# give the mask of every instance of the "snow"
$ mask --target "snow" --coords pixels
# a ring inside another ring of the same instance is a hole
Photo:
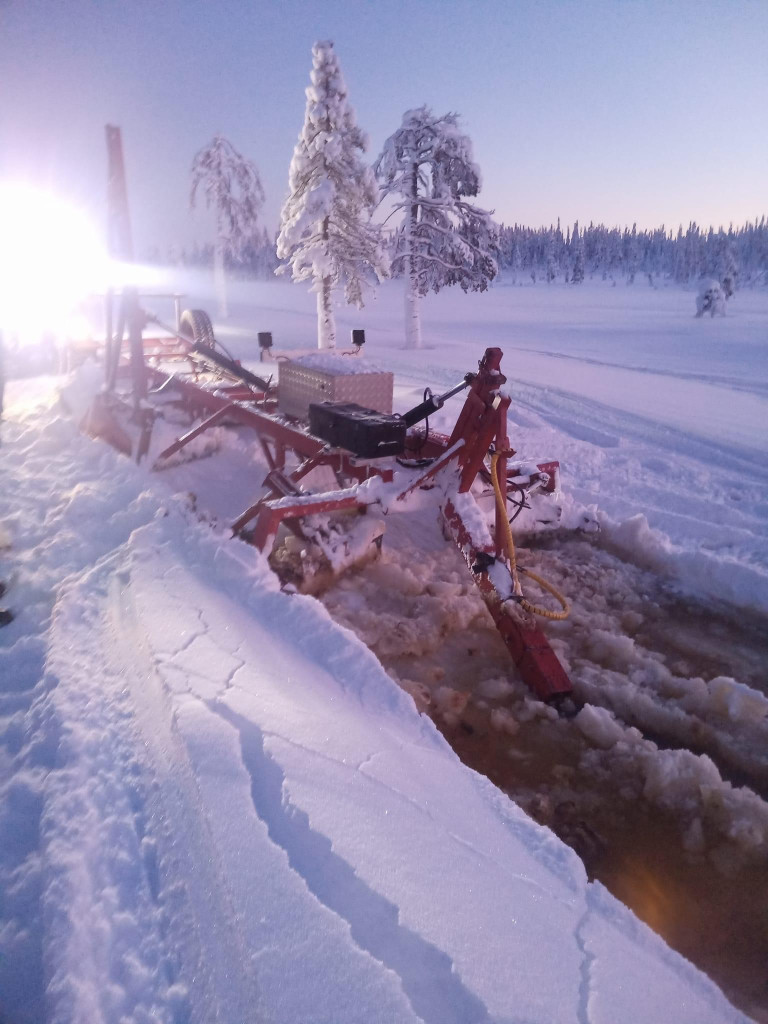
[[[380,368],[361,356],[351,356],[331,351],[319,351],[301,356],[291,361],[308,369],[321,371],[330,376],[343,376],[376,373],[382,372]]]
[[[701,317],[708,311],[713,318],[716,314],[724,316],[726,312],[726,296],[720,282],[716,280],[703,280],[700,285],[696,299],[696,317]]]
[[[484,297],[443,295],[424,301],[425,326],[442,349],[402,352],[397,284],[383,293],[365,325],[379,364],[395,372],[399,409],[416,404],[426,383],[438,390],[473,368],[486,343],[499,342],[512,395],[510,437],[523,463],[558,457],[575,512],[597,504],[602,533],[571,542],[572,568],[562,568],[545,548],[524,557],[573,599],[574,615],[551,632],[587,703],[570,724],[520,691],[518,680],[478,666],[464,688],[420,660],[475,623],[483,607],[470,581],[425,523],[436,499],[431,492],[412,496],[403,514],[386,516],[393,549],[363,580],[348,579],[325,603],[282,590],[260,555],[227,532],[226,524],[259,493],[255,441],[221,428],[196,457],[155,474],[82,435],[56,399],[55,381],[11,382],[1,450],[0,524],[10,546],[0,558],[16,620],[0,632],[0,1018],[66,1022],[227,1021],[333,1022],[644,1021],[746,1021],[717,988],[588,875],[579,857],[486,779],[465,767],[419,705],[456,724],[478,699],[489,705],[492,728],[512,749],[533,718],[542,730],[578,737],[583,777],[612,775],[650,805],[672,808],[694,853],[718,837],[720,857],[763,855],[768,841],[768,803],[723,777],[723,763],[756,776],[767,769],[768,697],[740,679],[739,667],[711,676],[648,649],[643,630],[664,616],[665,600],[694,601],[713,593],[755,617],[768,611],[765,469],[758,450],[765,431],[768,378],[758,337],[766,297],[739,293],[726,319],[693,320],[688,293],[655,291],[645,355],[634,297],[583,285],[578,295],[554,289],[532,334],[533,289],[497,288]],[[283,320],[282,349],[306,345],[303,290],[275,284],[269,293]],[[88,368],[66,388],[67,405],[76,414],[97,380]],[[239,359],[258,351],[245,332],[235,321],[225,341]],[[730,371],[705,333],[718,330],[734,350]],[[672,597],[655,589],[649,569],[675,579]],[[434,430],[451,424],[460,396],[433,418]],[[216,461],[230,471],[231,487],[213,483]],[[231,301],[236,318],[246,292],[233,282]],[[562,323],[571,300],[576,322],[569,337]],[[668,749],[646,737],[652,731],[679,744]],[[695,373],[682,374],[697,341]],[[707,415],[714,410],[723,429],[716,437]],[[488,535],[480,515],[472,533]],[[410,531],[414,549],[397,544]]]
[[[610,712],[603,708],[588,704],[581,709],[575,719],[575,725],[597,746],[606,750],[624,739],[625,731],[616,721],[615,717]]]

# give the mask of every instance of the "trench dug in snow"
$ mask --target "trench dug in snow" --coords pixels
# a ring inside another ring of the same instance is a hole
[[[540,535],[532,549],[520,549],[519,558],[566,591],[574,606],[569,621],[545,626],[553,645],[572,678],[581,712],[570,720],[530,698],[457,552],[442,539],[432,508],[389,517],[381,559],[340,578],[319,597],[336,620],[354,631],[438,727],[465,763],[484,774],[579,853],[588,870],[674,947],[717,981],[732,1001],[758,1019],[768,1021],[768,802],[768,702],[755,690],[765,685],[760,668],[768,640],[765,624],[730,620],[715,609],[694,606],[665,587],[662,581],[601,549],[600,541]]]

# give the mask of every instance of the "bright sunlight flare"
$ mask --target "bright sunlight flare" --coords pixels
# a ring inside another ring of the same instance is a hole
[[[0,306],[3,329],[21,345],[37,342],[44,333],[58,336],[67,332],[78,306],[86,296],[104,288],[108,279],[109,264],[102,241],[94,225],[82,211],[61,198],[22,183],[0,182]]]

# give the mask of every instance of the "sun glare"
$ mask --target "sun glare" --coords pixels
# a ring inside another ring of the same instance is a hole
[[[0,182],[0,326],[20,344],[36,343],[45,333],[56,337],[66,333],[79,304],[89,295],[104,288],[109,277],[109,263],[97,229],[83,212],[57,196],[20,183]]]

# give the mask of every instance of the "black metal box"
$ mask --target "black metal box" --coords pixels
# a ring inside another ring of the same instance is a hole
[[[400,417],[364,408],[354,403],[312,403],[309,407],[309,425],[311,433],[334,447],[346,449],[356,456],[369,459],[401,454],[405,448],[406,424]]]

